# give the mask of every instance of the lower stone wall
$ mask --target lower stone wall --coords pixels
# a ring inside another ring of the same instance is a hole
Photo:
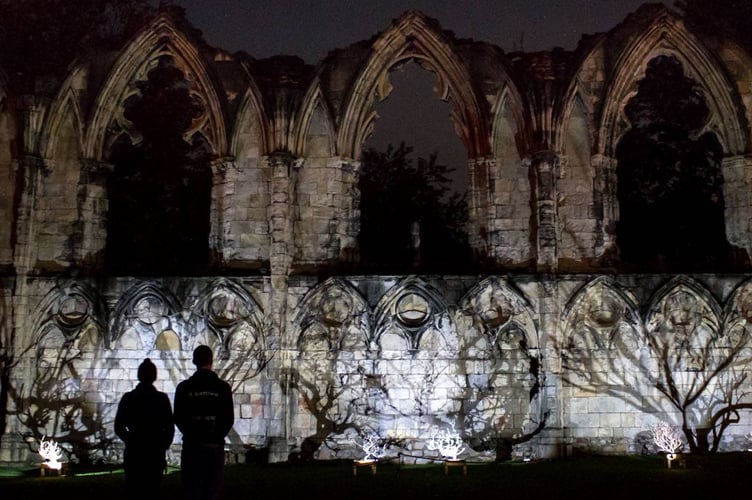
[[[363,457],[362,443],[375,436],[387,455],[402,454],[407,460],[424,461],[439,457],[433,437],[454,430],[465,440],[463,457],[476,460],[545,458],[581,451],[618,454],[656,452],[649,435],[651,424],[688,422],[684,449],[716,448],[720,451],[746,449],[752,421],[747,413],[751,348],[749,333],[752,316],[752,286],[744,277],[586,276],[487,278],[451,277],[403,277],[291,278],[281,336],[270,341],[270,280],[266,278],[221,278],[102,281],[34,279],[6,288],[3,324],[5,367],[9,367],[7,424],[0,448],[0,462],[36,462],[36,442],[43,437],[57,440],[75,459],[114,462],[122,460],[122,445],[112,431],[118,400],[135,386],[137,365],[148,356],[158,366],[157,388],[173,397],[175,385],[192,374],[191,354],[196,345],[207,344],[215,350],[215,369],[234,389],[236,423],[226,442],[234,457],[265,457],[273,461]],[[735,421],[714,443],[713,435],[728,419]],[[181,435],[177,434],[170,459],[177,463]]]

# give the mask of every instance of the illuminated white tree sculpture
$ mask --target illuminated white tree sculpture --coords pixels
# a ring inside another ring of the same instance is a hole
[[[63,452],[58,443],[53,440],[49,440],[45,441],[43,437],[39,444],[38,454],[45,460],[46,465],[49,469],[60,470],[62,466],[60,459],[63,455]]]
[[[666,453],[667,464],[670,469],[672,461],[676,458],[676,455],[683,445],[680,432],[677,428],[665,422],[660,422],[650,427],[651,436],[656,446],[662,451]]]
[[[443,458],[454,461],[458,460],[458,456],[466,449],[463,440],[452,424],[450,429],[443,429],[433,436],[428,441],[428,449],[433,450],[437,450]]]
[[[362,449],[365,454],[364,458],[359,461],[363,462],[374,461],[384,457],[386,450],[386,444],[376,433],[371,433],[364,436],[361,441],[356,444]]]
[[[674,454],[680,450],[682,446],[681,438],[678,429],[665,422],[660,422],[652,426],[651,427],[651,435],[656,446],[658,446],[659,450],[667,453]]]

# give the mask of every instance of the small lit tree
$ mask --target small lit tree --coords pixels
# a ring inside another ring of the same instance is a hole
[[[360,440],[355,443],[362,449],[365,455],[361,462],[375,461],[381,458],[385,455],[387,446],[388,446],[387,442],[374,433],[368,433],[363,435]]]
[[[665,422],[660,422],[650,427],[651,436],[658,449],[666,453],[667,464],[670,469],[671,465],[677,454],[683,445],[680,433],[678,429]]]
[[[427,444],[429,450],[435,450],[439,452],[443,458],[453,461],[458,460],[458,456],[466,449],[462,438],[456,430],[453,423],[450,429],[443,429],[434,435],[429,439]]]
[[[63,467],[60,461],[63,455],[63,451],[58,443],[53,440],[46,440],[42,438],[39,443],[39,448],[38,453],[45,461],[46,466],[50,469],[59,470]]]

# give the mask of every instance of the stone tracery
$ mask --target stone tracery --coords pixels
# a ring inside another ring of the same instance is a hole
[[[41,401],[57,404],[59,422],[75,424],[67,439],[81,442],[80,452],[110,453],[92,436],[107,435],[112,403],[104,396],[128,391],[136,360],[150,354],[159,364],[166,391],[190,371],[189,351],[200,342],[212,345],[219,353],[218,368],[234,385],[239,416],[231,444],[274,446],[274,461],[315,444],[319,457],[346,457],[349,435],[366,428],[418,440],[436,426],[456,424],[472,431],[474,453],[506,453],[505,447],[535,446],[541,456],[553,455],[560,444],[588,447],[606,437],[622,451],[656,418],[682,419],[674,400],[654,395],[670,386],[694,399],[686,416],[690,436],[701,448],[703,424],[738,425],[729,439],[715,444],[733,449],[752,424],[744,415],[750,315],[749,283],[743,275],[682,277],[648,274],[622,275],[614,227],[620,216],[616,146],[631,126],[624,111],[652,59],[674,56],[707,97],[710,118],[701,132],[712,130],[722,147],[726,230],[730,243],[749,250],[749,120],[747,83],[750,57],[735,45],[709,45],[666,10],[645,23],[649,9],[570,53],[509,55],[479,42],[457,39],[421,13],[407,13],[376,38],[332,53],[317,69],[285,58],[256,61],[198,45],[165,15],[154,20],[130,44],[101,61],[75,67],[51,100],[44,96],[13,99],[0,89],[0,135],[1,211],[13,225],[0,231],[0,266],[6,270],[2,298],[13,306],[2,317],[14,326],[14,385],[35,380],[19,398],[13,430],[60,431],[41,423]],[[470,157],[471,238],[485,276],[337,276],[357,268],[359,150],[370,129],[374,102],[389,95],[389,69],[413,59],[437,76],[439,97],[450,102],[454,122]],[[135,87],[165,57],[181,71],[201,109],[184,134],[202,140],[215,159],[211,179],[210,275],[132,277],[106,275],[102,267],[108,209],[109,148],[120,136],[131,142],[138,137],[124,114]],[[0,460],[19,459],[22,446],[3,437]],[[661,373],[662,349],[674,356]],[[76,276],[68,286],[55,282],[59,276]],[[701,373],[713,365],[724,369],[709,377]],[[690,392],[696,382],[707,383],[699,394]]]

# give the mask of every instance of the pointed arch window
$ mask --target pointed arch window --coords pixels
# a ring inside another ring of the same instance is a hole
[[[696,82],[685,76],[682,65],[676,57],[664,55],[653,59],[648,63],[644,79],[638,82],[638,93],[626,104],[625,113],[632,127],[620,141],[616,149],[620,221],[617,228],[617,238],[622,260],[627,266],[642,270],[667,271],[709,271],[722,269],[732,261],[734,252],[725,235],[723,179],[721,168],[722,147],[715,133],[704,130],[711,115],[706,101]]]
[[[211,186],[211,148],[200,132],[185,138],[187,132],[204,111],[200,99],[191,93],[190,85],[184,73],[169,56],[163,56],[144,81],[137,82],[138,92],[125,101],[124,116],[134,125],[128,135],[121,135],[111,149],[110,160],[115,167],[107,188],[110,204],[108,217],[107,264],[110,271],[119,274],[199,274],[207,269]]]

